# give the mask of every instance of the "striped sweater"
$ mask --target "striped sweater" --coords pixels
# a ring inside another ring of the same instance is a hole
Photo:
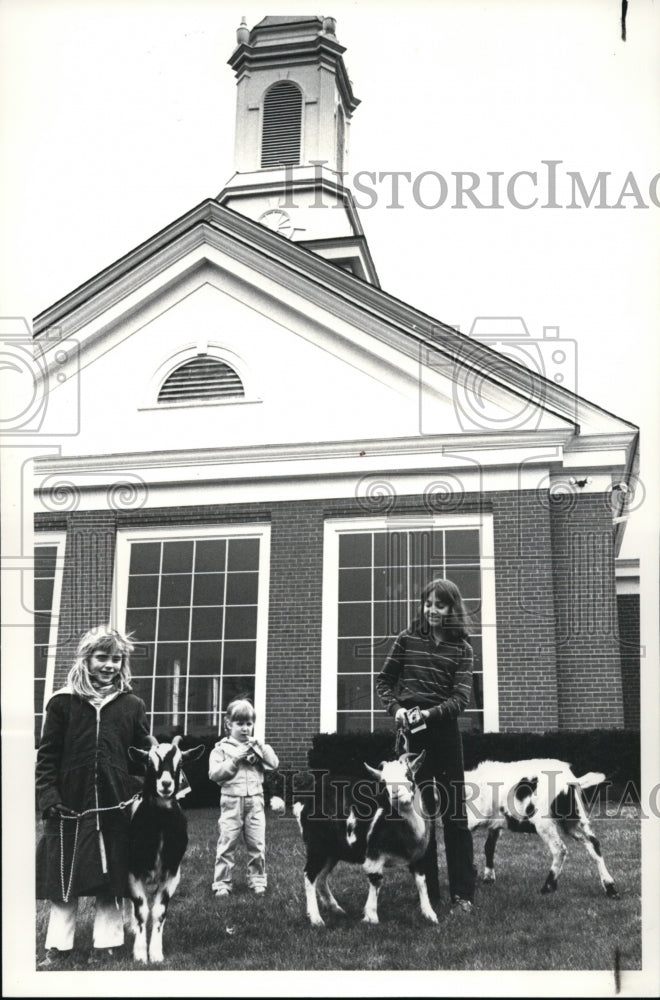
[[[376,679],[376,690],[384,706],[391,715],[395,715],[399,708],[411,708],[415,706],[428,710],[432,719],[455,719],[468,706],[471,692],[473,653],[468,640],[436,643],[429,635],[424,635],[415,627],[403,631],[397,637],[382,669]]]

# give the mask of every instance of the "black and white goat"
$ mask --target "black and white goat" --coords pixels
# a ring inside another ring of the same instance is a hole
[[[163,961],[162,938],[168,904],[178,885],[180,878],[180,865],[188,844],[187,820],[177,800],[180,787],[182,761],[198,759],[204,751],[203,745],[183,752],[179,746],[181,737],[177,736],[169,743],[159,743],[153,738],[153,746],[148,751],[129,747],[129,755],[132,760],[146,762],[146,773],[142,795],[133,805],[129,829],[129,889],[133,905],[135,934],[133,956],[136,961],[157,963]],[[150,912],[152,925],[148,949],[147,944],[148,921]]]
[[[515,832],[535,832],[542,838],[552,855],[551,867],[541,890],[543,894],[555,892],[567,851],[561,831],[580,841],[597,865],[601,884],[608,897],[618,897],[615,884],[604,863],[599,843],[590,824],[581,790],[603,783],[604,774],[591,772],[579,778],[574,775],[569,764],[552,758],[507,762],[486,761],[465,774],[468,821],[470,829],[486,827],[484,882],[495,882],[494,859],[495,848],[502,829],[507,828]]]
[[[313,815],[313,804],[296,802],[294,809],[307,850],[304,871],[307,913],[312,925],[323,926],[324,922],[319,911],[317,895],[334,914],[343,915],[344,911],[333,896],[326,880],[339,860],[361,865],[371,883],[362,919],[371,924],[378,924],[377,902],[385,865],[407,865],[415,878],[422,914],[430,922],[437,923],[437,917],[430,904],[422,862],[429,842],[430,820],[423,806],[420,791],[415,782],[415,776],[426,754],[424,750],[420,755],[404,754],[398,760],[381,763],[379,770],[365,764],[366,769],[382,783],[367,815],[361,818],[359,806],[352,805],[346,818],[338,818]]]

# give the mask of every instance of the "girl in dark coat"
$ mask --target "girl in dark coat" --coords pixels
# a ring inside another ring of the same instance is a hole
[[[63,963],[72,951],[79,896],[96,896],[92,962],[112,954],[112,949],[123,945],[123,898],[127,891],[127,837],[130,809],[119,806],[132,798],[140,782],[128,772],[128,747],[149,748],[150,740],[144,703],[131,693],[129,656],[134,647],[126,637],[108,627],[89,630],[79,643],[76,659],[69,673],[66,687],[54,693],[48,703],[43,733],[37,757],[36,780],[38,806],[44,821],[44,833],[37,848],[37,897],[52,900],[46,942],[47,953],[39,968],[54,968]]]
[[[439,795],[439,810],[442,817],[452,914],[472,913],[474,882],[472,835],[468,828],[465,800],[462,744],[457,718],[469,704],[472,682],[473,655],[466,626],[467,617],[459,590],[450,580],[435,579],[421,593],[419,616],[412,625],[398,636],[376,681],[376,690],[386,709],[395,717],[397,726],[407,732],[410,751],[416,754],[426,749],[425,761],[417,774],[426,808],[434,816],[438,810],[435,803],[434,785]],[[432,832],[424,864],[429,896],[437,903],[439,892],[435,823]],[[410,727],[408,713],[413,708],[419,709],[420,722]]]

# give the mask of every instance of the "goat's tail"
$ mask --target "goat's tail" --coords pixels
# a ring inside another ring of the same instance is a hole
[[[606,779],[604,774],[599,772],[587,772],[589,773],[575,779],[578,786],[583,789],[602,784]]]
[[[302,835],[304,836],[304,818],[305,802],[295,801],[292,807],[292,811],[297,821]]]

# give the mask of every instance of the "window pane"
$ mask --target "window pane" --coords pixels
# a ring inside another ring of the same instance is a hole
[[[160,556],[161,542],[154,542],[152,543],[132,543],[131,548],[130,571],[130,575],[139,574],[158,573],[160,568]]]
[[[395,727],[393,718],[387,713],[383,711],[374,712],[373,721],[373,727],[374,731],[392,731],[394,734]]]
[[[371,633],[371,605],[367,603],[359,604],[339,604],[338,614],[339,624],[339,636],[369,636]]]
[[[186,674],[187,666],[187,643],[163,643],[159,642],[157,649],[156,664],[156,674],[161,675],[165,675]]]
[[[221,639],[223,632],[223,609],[220,607],[211,607],[207,608],[195,608],[193,611],[191,639],[195,640],[212,639]]]
[[[39,544],[38,535],[35,541],[34,568],[34,574],[35,578],[51,578],[55,576],[56,566],[57,546],[47,546]]]
[[[154,645],[141,643],[136,645],[130,659],[131,672],[133,676],[147,675],[153,673],[154,653]]]
[[[152,686],[152,681],[151,677],[133,677],[132,684],[132,691],[135,695],[143,700],[145,704],[147,712],[150,712],[151,708]]]
[[[348,710],[371,709],[371,678],[369,674],[344,674],[337,677],[337,704],[339,710]]]
[[[155,639],[156,617],[156,610],[128,610],[126,617],[126,628],[128,633],[133,633],[136,641],[141,642],[151,642]]]
[[[405,567],[395,566],[389,567],[375,568],[373,572],[374,582],[374,591],[373,596],[374,600],[382,600],[390,598],[405,598],[407,593],[407,571]]]
[[[183,609],[171,608],[160,612],[158,628],[158,641],[187,640],[190,620],[190,611],[187,607]]]
[[[371,731],[371,712],[343,712],[339,711],[337,719],[337,729],[338,733],[354,732],[367,732]]]
[[[161,582],[161,590],[160,603],[161,607],[174,606],[187,606],[190,604],[192,576],[186,574],[179,575],[163,575]]]
[[[376,602],[374,605],[374,632],[380,635],[396,635],[404,629],[408,623],[407,605],[403,602]]]
[[[54,583],[54,579],[35,579],[34,584],[34,611],[50,611],[52,607],[52,603]]]
[[[371,570],[366,569],[339,569],[339,601],[367,601],[371,600]]]
[[[372,653],[371,644],[363,639],[338,639],[338,659],[337,668],[339,672],[363,672],[371,669],[371,661]]]
[[[392,638],[388,636],[386,637],[381,637],[373,639],[373,669],[376,674],[380,672],[392,648]]]
[[[127,606],[132,608],[143,607],[156,607],[158,598],[158,588],[159,578],[155,575],[148,576],[134,576],[129,579]]]
[[[50,625],[51,617],[49,613],[34,613],[34,640],[36,645],[43,646],[48,646],[50,634]]]
[[[458,588],[461,594],[464,599],[478,599],[480,596],[480,571],[478,567],[468,568],[448,567],[448,577]]]
[[[223,709],[233,700],[240,697],[247,697],[254,703],[254,677],[226,677],[223,681],[222,699]]]
[[[466,562],[478,562],[480,554],[479,539],[479,530],[453,530],[447,530],[445,539],[447,564]]]
[[[189,673],[192,675],[202,674],[207,675],[220,675],[221,671],[222,644],[219,642],[192,642],[190,649],[190,664]]]
[[[42,713],[44,707],[43,703],[44,699],[45,683],[44,679],[34,680],[34,704],[36,712]]]
[[[181,715],[179,721],[183,723],[183,709],[185,702],[185,692],[186,678],[184,677],[160,678],[154,684],[154,711],[172,712],[173,716],[177,714]]]
[[[48,646],[35,646],[34,653],[34,674],[35,678],[45,678],[47,670],[48,658]]]
[[[404,531],[391,531],[374,533],[374,556],[373,563],[375,567],[405,566],[407,562],[408,542],[408,533]]]
[[[156,738],[161,738],[169,739],[177,732],[183,733],[183,722],[180,716],[177,717],[178,721],[175,726],[172,713],[155,713],[153,716],[153,725],[152,730]]]
[[[220,709],[220,677],[193,677],[189,679],[188,694],[188,707],[190,712],[205,712],[215,714],[219,719]]]
[[[162,573],[183,573],[192,571],[193,547],[193,541],[163,542],[163,552]]]
[[[226,602],[233,605],[242,604],[256,604],[258,593],[258,573],[254,572],[247,572],[245,573],[229,573],[227,576],[227,593]]]
[[[474,670],[482,670],[482,640],[481,636],[475,635],[470,635],[470,641],[473,651]]]
[[[250,538],[252,539],[228,539],[228,561],[227,566],[228,570],[240,571],[243,570],[258,570],[259,566],[259,539]]]
[[[347,534],[345,535],[340,535],[339,544],[339,567],[362,566],[371,566],[372,538],[371,534]]]
[[[226,639],[233,639],[252,638],[256,637],[257,608],[249,606],[247,607],[228,607],[226,610],[226,618],[225,635]]]
[[[198,539],[196,545],[195,569],[196,573],[207,572],[215,572],[224,570],[225,566],[226,552],[226,541],[223,539],[214,539],[208,540],[202,539]]]
[[[224,674],[254,674],[256,669],[256,641],[226,641],[224,645]]]
[[[225,575],[218,573],[208,573],[206,574],[196,574],[194,588],[194,602],[196,606],[205,605],[221,605],[224,603],[225,581]]]

